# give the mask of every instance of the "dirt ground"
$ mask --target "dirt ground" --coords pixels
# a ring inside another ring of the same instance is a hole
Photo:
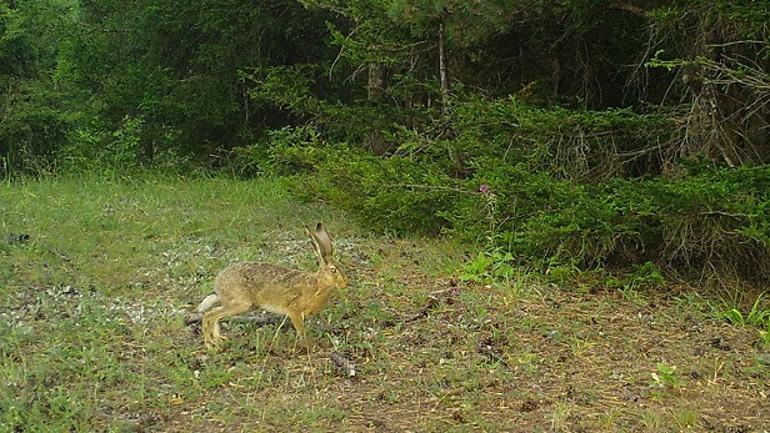
[[[276,186],[215,181],[171,185],[33,184],[1,191],[13,206],[3,211],[2,227],[9,233],[30,233],[30,238],[0,247],[0,431],[349,432],[762,432],[770,430],[770,349],[756,327],[732,325],[714,314],[714,305],[685,289],[648,291],[571,288],[523,272],[505,283],[468,283],[459,278],[466,251],[446,240],[398,239],[368,235],[328,210],[293,204]],[[230,262],[259,259],[312,271],[315,265],[300,223],[322,217],[329,225],[341,261],[352,284],[307,325],[315,346],[310,354],[302,353],[292,326],[245,319],[228,320],[222,327],[229,339],[217,350],[206,350],[196,327],[184,321],[210,288],[214,275]],[[335,366],[333,352],[356,364],[354,377]],[[292,216],[276,224],[276,213]]]

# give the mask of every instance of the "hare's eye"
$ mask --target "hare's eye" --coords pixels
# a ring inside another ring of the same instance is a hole
[[[336,267],[330,267],[330,272],[332,273],[336,273],[337,271]]]

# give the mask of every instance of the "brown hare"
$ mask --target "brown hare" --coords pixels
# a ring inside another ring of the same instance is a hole
[[[204,313],[202,320],[202,333],[207,347],[215,346],[225,338],[220,333],[219,319],[238,315],[253,309],[258,308],[288,316],[297,332],[303,339],[309,353],[310,347],[304,325],[304,319],[323,308],[335,289],[341,289],[347,286],[347,280],[333,259],[332,241],[323,224],[319,222],[314,233],[306,229],[320,264],[320,270],[314,274],[263,263],[243,263],[233,265],[221,271],[216,277],[214,283],[214,293],[206,297],[197,308],[199,313]],[[220,306],[210,309],[218,302]]]

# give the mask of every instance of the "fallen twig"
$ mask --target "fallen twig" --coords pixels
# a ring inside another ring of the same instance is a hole
[[[439,299],[431,295],[428,300],[424,306],[415,314],[408,316],[403,319],[404,323],[410,322],[427,317],[429,311],[439,304]]]
[[[263,312],[257,315],[234,317],[227,320],[233,322],[251,322],[255,324],[259,327],[269,325],[275,325],[280,324],[282,320],[280,316],[268,314],[268,313]],[[185,320],[185,324],[189,326],[198,323],[202,320],[203,314],[199,312],[195,312],[190,314],[189,314]]]
[[[427,317],[428,313],[442,302],[452,303],[452,297],[457,295],[458,289],[456,286],[456,281],[450,279],[450,288],[434,291],[429,294],[427,303],[416,313],[403,318],[403,322],[407,323]]]
[[[30,240],[30,235],[25,233],[9,233],[6,237],[6,242],[11,245],[15,244],[19,244],[19,245],[28,243]]]

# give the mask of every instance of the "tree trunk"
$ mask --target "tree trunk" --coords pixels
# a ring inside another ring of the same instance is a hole
[[[448,107],[449,93],[449,85],[447,73],[445,46],[445,29],[443,21],[439,23],[439,64],[441,88],[442,108],[442,112],[445,112]]]
[[[383,78],[383,73],[382,69],[378,63],[372,63],[369,65],[368,72],[367,99],[370,101],[375,101],[380,99],[382,94]]]
[[[383,91],[384,74],[382,67],[376,63],[370,63],[368,71],[367,96],[368,101],[375,103],[381,102]],[[380,129],[375,122],[369,134],[368,140],[368,144],[373,153],[379,156],[384,155],[387,151],[387,144]]]

